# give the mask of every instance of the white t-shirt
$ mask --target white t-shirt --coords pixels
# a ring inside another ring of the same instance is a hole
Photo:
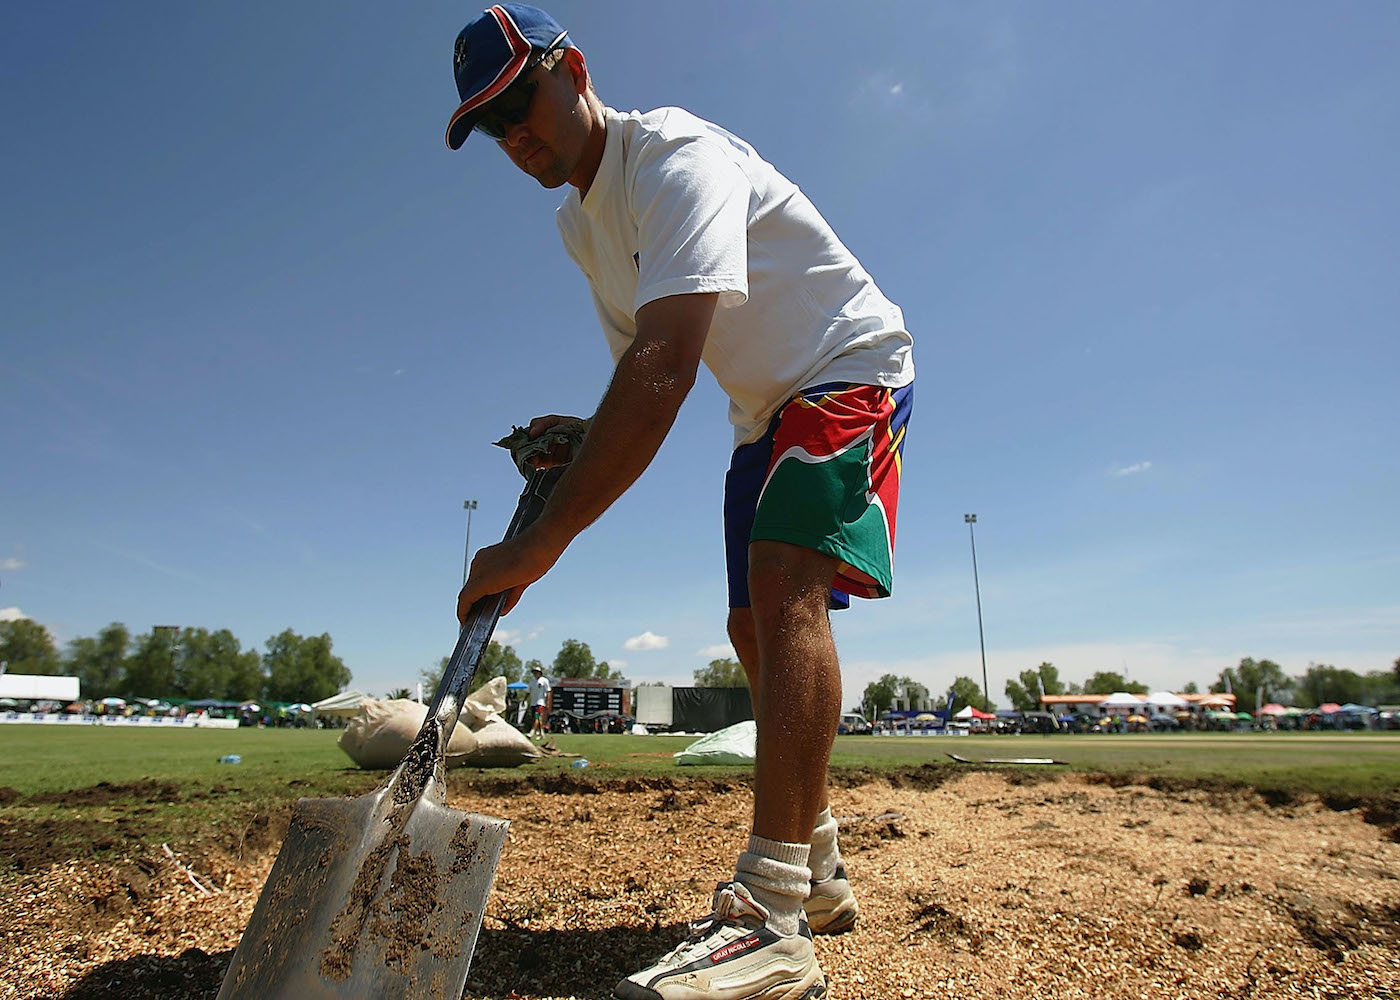
[[[719,292],[719,304],[701,357],[728,396],[736,446],[759,437],[772,414],[797,390],[822,382],[842,381],[897,387],[913,381],[912,341],[899,308],[887,299],[802,192],[740,138],[677,107],[625,114],[605,108],[607,133],[602,162],[585,199],[572,187],[555,216],[567,251],[586,275],[615,364],[636,337],[636,310],[652,300],[678,294]]]
[[[531,679],[528,695],[532,706],[541,706],[546,705],[551,686],[547,677],[542,676]]]

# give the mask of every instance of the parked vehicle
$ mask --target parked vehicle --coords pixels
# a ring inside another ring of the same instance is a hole
[[[841,716],[837,730],[837,734],[859,734],[864,735],[871,733],[871,727],[868,721],[859,713],[849,713]]]

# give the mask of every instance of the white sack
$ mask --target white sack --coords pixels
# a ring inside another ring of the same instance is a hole
[[[706,736],[673,755],[678,765],[752,765],[756,758],[756,723],[750,719]]]
[[[359,767],[366,769],[392,769],[400,763],[409,746],[420,730],[427,715],[427,706],[405,699],[383,700],[370,698],[361,702],[358,715],[347,724],[338,744]],[[477,749],[477,739],[468,727],[459,721],[448,744],[445,766],[451,767],[462,766]]]

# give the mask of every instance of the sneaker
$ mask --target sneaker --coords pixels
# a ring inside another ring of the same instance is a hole
[[[768,911],[752,897],[747,888],[737,881],[718,885],[711,916],[690,926],[688,938],[652,966],[618,983],[613,992],[614,1000],[820,1000],[827,996],[825,978],[815,958],[810,930],[805,921],[799,921],[799,933],[783,937],[766,926]]]
[[[808,898],[804,902],[805,917],[813,934],[838,934],[851,930],[855,925],[858,913],[858,905],[850,886],[844,866],[839,862],[831,879],[811,881]]]

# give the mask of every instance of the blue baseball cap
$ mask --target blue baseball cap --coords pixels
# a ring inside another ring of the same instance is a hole
[[[460,148],[480,117],[484,105],[511,85],[528,63],[532,47],[545,49],[558,45],[573,46],[565,31],[546,11],[524,4],[494,4],[465,26],[456,38],[453,61],[455,79],[461,103],[451,117],[446,133],[446,144],[453,150]]]

